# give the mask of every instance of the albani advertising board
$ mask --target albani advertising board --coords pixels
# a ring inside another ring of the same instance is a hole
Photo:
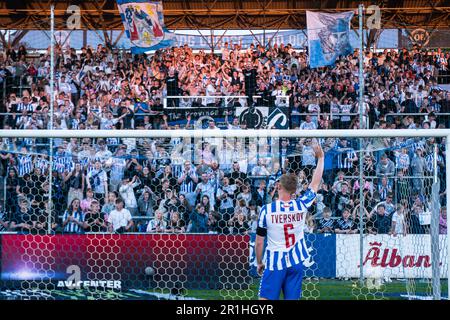
[[[363,250],[363,256],[364,276],[367,278],[389,277],[398,278],[431,278],[432,273],[431,262],[431,239],[429,235],[410,235],[399,237],[395,237],[388,235],[368,235],[364,237]],[[359,277],[360,271],[360,240],[359,235],[336,235],[336,277],[344,277],[355,278]],[[446,277],[448,265],[447,246],[447,237],[441,234],[439,238],[440,266],[441,278]]]

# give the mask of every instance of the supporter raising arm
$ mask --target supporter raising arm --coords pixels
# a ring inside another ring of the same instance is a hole
[[[317,159],[317,163],[309,188],[315,193],[317,192],[321,183],[324,169],[324,153],[319,143],[315,145],[313,145],[313,149],[315,153],[315,155]]]
[[[113,114],[111,111],[107,111],[104,113],[104,117],[98,116],[95,112],[91,112],[94,116],[96,118],[100,121],[100,129],[113,129],[113,125],[114,126],[121,120],[126,117],[128,113],[127,112],[118,117],[119,118],[114,118]]]

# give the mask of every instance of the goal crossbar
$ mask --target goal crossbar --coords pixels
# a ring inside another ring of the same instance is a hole
[[[228,137],[239,138],[274,137],[297,138],[376,138],[399,137],[450,137],[450,129],[387,129],[323,130],[302,130],[294,129],[290,130],[280,129],[259,129],[237,130],[222,130],[218,129],[188,130],[181,129],[179,130],[75,130],[0,130],[0,138],[107,138],[162,138],[167,137],[200,138],[204,137],[219,138],[224,138]]]

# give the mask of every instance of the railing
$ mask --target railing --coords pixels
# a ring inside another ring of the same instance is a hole
[[[8,93],[14,92],[17,94],[21,94],[24,89],[30,89],[32,84],[28,82],[29,78],[33,84],[37,78],[36,76],[31,76],[27,74],[24,74],[19,77],[17,76],[12,76],[4,77],[3,80],[3,85],[2,89],[3,93],[2,99],[6,99]]]
[[[412,116],[412,117],[417,118],[423,119],[425,121],[429,120],[428,117],[428,113],[399,113],[395,114],[393,113],[389,113],[385,115],[386,119],[386,120],[391,119],[402,118]],[[436,115],[436,119],[440,124],[444,124],[446,128],[450,127],[450,113],[436,113],[432,112]]]
[[[212,107],[230,107],[236,102],[240,103],[239,100],[243,100],[241,106],[246,106],[246,101],[248,105],[249,96],[234,96],[215,95],[211,96],[167,96],[163,98],[163,105],[164,109],[169,108],[195,108],[208,107],[209,104]],[[289,102],[290,96],[270,96],[264,97],[257,95],[252,96],[253,103],[260,105],[265,105],[269,106],[273,104],[279,106],[289,106]],[[260,102],[257,100],[267,98],[267,101]],[[176,105],[171,106],[173,101]],[[183,106],[179,105],[183,102]],[[195,101],[200,100],[202,101]]]
[[[439,73],[436,78],[437,78],[438,84],[450,84],[450,70],[443,71],[441,70],[440,69]]]

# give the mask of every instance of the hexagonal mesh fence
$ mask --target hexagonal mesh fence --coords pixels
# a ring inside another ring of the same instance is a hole
[[[308,191],[316,166],[313,145],[320,143],[325,153],[325,170],[314,203],[304,216],[303,233],[310,257],[302,261],[304,268],[302,299],[427,299],[434,296],[438,287],[445,291],[444,277],[447,273],[446,234],[433,231],[432,225],[444,219],[446,195],[444,164],[445,139],[420,138],[328,138],[314,139],[288,136],[210,137],[205,129],[200,137],[177,137],[168,133],[166,137],[140,138],[54,138],[55,150],[50,155],[46,148],[47,138],[26,148],[24,141],[17,139],[14,146],[2,143],[2,156],[9,161],[3,179],[3,198],[0,218],[1,278],[0,299],[258,299],[261,279],[255,257],[256,230],[260,213],[264,207],[279,201],[279,179],[283,174],[296,175],[297,187],[291,199],[298,199]]]

